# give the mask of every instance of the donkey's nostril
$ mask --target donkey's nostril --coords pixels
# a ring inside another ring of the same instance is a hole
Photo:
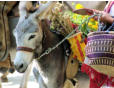
[[[27,67],[27,66],[21,63],[22,64],[15,64],[15,68],[18,72],[23,73],[26,71]]]
[[[20,69],[23,68],[23,64],[22,63],[19,67]]]

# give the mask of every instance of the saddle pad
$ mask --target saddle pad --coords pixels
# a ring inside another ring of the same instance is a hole
[[[83,62],[85,57],[85,48],[86,44],[86,40],[85,38],[82,42],[82,33],[80,32],[76,34],[72,37],[68,39],[68,40],[71,45],[71,49],[73,53],[73,58],[75,58],[76,60],[76,58],[81,62]]]

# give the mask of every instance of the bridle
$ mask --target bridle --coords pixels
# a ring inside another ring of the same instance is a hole
[[[26,47],[20,47],[22,46],[16,48],[17,51],[23,51],[30,52],[34,52],[34,49]]]
[[[23,51],[27,52],[34,53],[34,59],[38,58],[39,54],[39,53],[36,52],[36,49],[34,49],[27,47],[19,46],[21,47],[17,47],[16,50],[17,51]]]

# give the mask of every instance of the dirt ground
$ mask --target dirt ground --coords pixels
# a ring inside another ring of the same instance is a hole
[[[9,82],[7,83],[2,83],[2,88],[20,88],[20,83],[22,79],[23,74],[17,73],[19,72],[14,72],[13,74],[9,74],[8,77]],[[77,76],[77,77],[79,81],[79,88],[89,88],[89,79],[87,75],[79,72]],[[32,88],[30,87],[34,88],[38,88],[38,84],[37,84],[32,72],[31,72],[29,81],[27,87],[28,88]],[[83,84],[83,85],[82,86],[82,84]]]
[[[15,71],[13,74],[9,74],[8,77],[8,81],[10,82],[6,83],[2,83],[2,88],[20,88],[20,83],[22,79],[23,74],[21,74]],[[36,82],[32,72],[31,72],[29,81],[27,87],[28,88],[32,88],[30,87],[34,88],[38,88],[38,84]]]
[[[20,88],[20,83],[22,79],[23,74],[21,74],[15,71],[13,74],[9,74],[8,77],[9,82],[5,83],[2,83],[2,88]],[[78,71],[77,78],[79,82],[79,88],[89,88],[89,78],[86,74],[79,72]],[[38,85],[34,77],[32,72],[31,71],[30,76],[28,83],[27,88],[38,88]],[[100,87],[103,88],[112,88],[114,87],[109,87],[103,86],[105,87]]]

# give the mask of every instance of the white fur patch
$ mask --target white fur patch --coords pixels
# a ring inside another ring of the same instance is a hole
[[[19,64],[29,65],[31,63],[33,55],[33,53],[24,51],[18,51],[16,54],[16,56],[14,62],[15,65],[21,65]]]

